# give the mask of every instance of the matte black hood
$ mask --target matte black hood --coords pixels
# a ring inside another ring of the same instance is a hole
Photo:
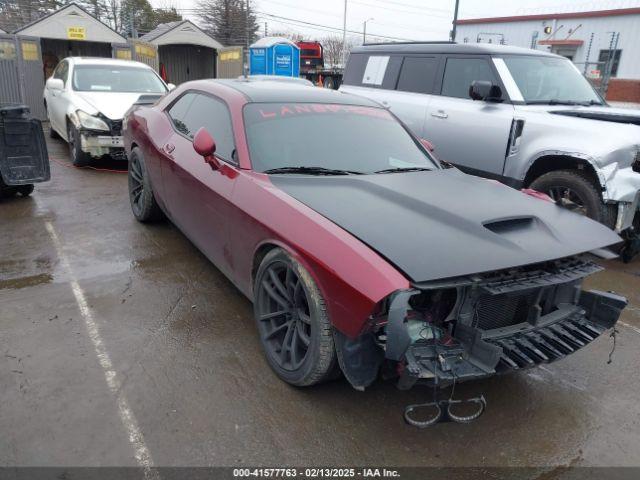
[[[596,222],[563,209],[549,202],[534,198],[495,182],[470,176],[454,169],[443,170],[356,176],[316,176],[274,175],[270,177],[273,184],[346,230],[376,251],[414,282],[435,280],[541,262],[569,256],[612,245],[622,240],[613,231]]]

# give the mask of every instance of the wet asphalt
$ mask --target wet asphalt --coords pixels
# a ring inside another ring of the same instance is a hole
[[[147,460],[158,466],[314,465],[435,466],[640,466],[640,259],[628,265],[614,260],[589,281],[591,287],[623,293],[631,300],[618,328],[617,345],[611,365],[607,363],[613,341],[606,336],[560,362],[526,372],[458,386],[456,396],[484,394],[489,404],[485,415],[470,425],[444,424],[418,431],[402,422],[403,407],[429,398],[428,390],[398,391],[392,382],[379,382],[365,392],[354,391],[343,379],[307,389],[292,388],[274,377],[262,355],[249,301],[170,223],[147,226],[136,223],[130,211],[123,163],[102,162],[97,166],[121,172],[75,169],[69,165],[65,143],[51,139],[52,180],[38,185],[32,197],[0,201],[0,466],[135,466]]]

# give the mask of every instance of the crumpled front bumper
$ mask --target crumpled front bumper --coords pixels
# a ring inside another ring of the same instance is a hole
[[[93,157],[100,157],[106,155],[118,154],[120,152],[124,152],[123,136],[116,136],[96,134],[92,132],[81,131],[80,137],[81,139],[81,150],[89,154]]]
[[[387,326],[387,345],[386,358],[393,360],[404,360],[405,364],[399,383],[399,388],[410,388],[420,380],[428,380],[437,384],[448,384],[452,382],[476,379],[527,368],[561,359],[588,345],[610,328],[614,326],[627,303],[625,298],[611,293],[596,291],[581,291],[578,305],[566,305],[546,315],[540,317],[535,324],[523,323],[503,328],[484,331],[461,324],[457,325],[453,335],[444,342],[433,340],[420,340],[411,344],[400,355],[396,347],[406,342],[398,333],[402,328],[397,316],[389,318],[389,323],[396,322],[395,326]],[[396,304],[396,316],[403,307]],[[404,301],[397,296],[396,301]]]

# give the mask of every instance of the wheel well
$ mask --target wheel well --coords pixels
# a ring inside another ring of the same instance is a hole
[[[535,161],[528,171],[523,182],[525,187],[529,187],[532,182],[541,176],[552,171],[563,170],[578,170],[586,174],[597,188],[602,188],[599,178],[593,166],[588,161],[573,157],[562,155],[550,155],[541,157]]]
[[[265,243],[259,247],[254,256],[252,267],[251,276],[252,282],[252,286],[255,279],[255,276],[262,261],[267,254],[272,250],[279,247],[278,245],[270,243]]]

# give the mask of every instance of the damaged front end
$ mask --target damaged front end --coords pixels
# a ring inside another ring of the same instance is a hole
[[[336,343],[343,372],[354,387],[362,389],[372,383],[383,363],[392,366],[399,377],[398,388],[407,389],[420,382],[438,388],[464,381],[515,371],[558,360],[586,346],[608,329],[614,326],[627,303],[625,298],[611,293],[581,290],[583,278],[600,270],[599,266],[582,257],[574,257],[529,266],[459,278],[447,281],[414,284],[412,289],[396,292],[382,302],[377,313],[372,316],[369,330],[354,340],[338,334]],[[482,404],[485,399],[478,398],[471,400]]]

